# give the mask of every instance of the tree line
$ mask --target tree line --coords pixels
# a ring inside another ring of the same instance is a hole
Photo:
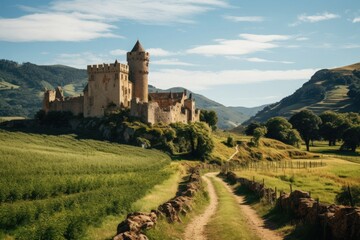
[[[272,117],[265,123],[252,122],[247,126],[245,131],[246,135],[250,135],[254,136],[253,140],[257,143],[259,139],[263,136],[281,141],[287,144],[299,147],[301,141],[304,141],[308,152],[310,149],[310,143],[315,140],[327,140],[330,146],[334,146],[341,141],[342,143],[339,150],[347,150],[355,152],[356,148],[360,146],[360,114],[351,112],[349,113],[339,113],[331,111],[326,111],[319,115],[314,114],[311,110],[303,110],[291,116],[289,120],[283,117]]]

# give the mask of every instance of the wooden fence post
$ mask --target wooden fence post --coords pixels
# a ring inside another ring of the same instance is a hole
[[[348,191],[350,203],[350,204],[353,208],[355,204],[354,203],[353,198],[350,187],[348,184]]]

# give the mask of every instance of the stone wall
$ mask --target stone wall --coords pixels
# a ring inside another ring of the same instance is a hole
[[[189,169],[190,174],[184,190],[179,191],[176,197],[159,206],[157,210],[153,210],[149,213],[136,212],[128,214],[125,220],[121,222],[118,226],[116,235],[112,240],[146,240],[148,239],[146,235],[144,235],[144,230],[152,228],[155,226],[158,218],[164,218],[170,223],[177,222],[181,222],[180,215],[186,215],[188,211],[192,209],[191,205],[194,197],[196,193],[201,189],[201,185],[200,166]]]
[[[310,197],[309,193],[297,190],[294,191],[289,194],[284,193],[280,193],[280,197],[278,198],[275,190],[271,188],[265,188],[264,184],[249,180],[245,178],[238,178],[235,173],[231,172],[221,174],[232,183],[238,182],[265,200],[276,203],[276,206],[280,211],[290,213],[297,219],[302,221],[307,224],[321,227],[319,230],[323,239],[342,240],[353,240],[360,239],[360,208],[340,205],[327,205],[315,200]]]
[[[76,116],[83,113],[83,107],[84,97],[82,96],[78,96],[80,97],[65,98],[64,100],[56,100],[52,102],[49,102],[47,111],[57,111],[68,112],[66,111],[72,112],[74,116]]]

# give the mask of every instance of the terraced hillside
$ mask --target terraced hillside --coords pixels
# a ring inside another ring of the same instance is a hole
[[[263,122],[272,117],[277,116],[283,116],[288,118],[297,112],[306,109],[313,110],[317,115],[327,110],[331,110],[337,112],[356,112],[360,111],[360,106],[359,102],[360,96],[360,63],[329,70],[327,69],[321,70],[315,73],[308,82],[307,82],[293,94],[272,105],[268,106],[244,123],[245,125],[253,121]]]

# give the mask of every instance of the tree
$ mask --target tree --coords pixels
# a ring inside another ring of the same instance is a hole
[[[228,136],[226,143],[226,145],[230,147],[234,147],[236,144],[233,137],[232,136]]]
[[[342,114],[336,113],[332,111],[327,111],[318,116],[322,119],[322,123],[320,126],[320,133],[321,137],[322,137],[329,142],[329,146],[334,146],[336,145],[336,141],[341,138],[343,134],[346,129],[344,126],[345,122],[345,120]]]
[[[320,123],[321,125],[321,118],[314,114],[312,111],[308,110],[302,110],[291,117],[289,121],[293,126],[294,128],[298,130],[302,138],[305,142],[307,150],[308,152],[310,149],[309,145],[311,140],[315,139],[318,134]]]
[[[252,122],[246,127],[245,134],[248,136],[252,136],[254,134],[254,130],[259,127],[261,127],[261,124],[257,122]]]
[[[353,125],[353,126],[349,128],[344,132],[343,139],[344,142],[342,147],[340,148],[343,149],[349,149],[353,152],[355,152],[357,147],[359,147],[360,145],[360,125]]]
[[[214,147],[214,143],[212,138],[210,129],[206,125],[206,124],[199,122],[195,122],[190,125],[191,130],[191,139],[190,139],[192,147],[192,152],[195,157],[199,157],[202,161],[209,157]]]
[[[299,132],[295,129],[291,129],[288,133],[287,138],[287,144],[289,144],[298,148],[300,147],[301,143],[302,140]]]
[[[254,145],[259,146],[259,144],[260,138],[265,136],[267,132],[267,128],[265,126],[262,126],[255,128],[253,132],[253,136],[252,141],[256,144]]]
[[[217,126],[218,118],[216,112],[212,110],[201,110],[200,113],[200,121],[205,122],[210,126],[212,130],[216,130]]]
[[[267,131],[266,137],[274,139],[287,143],[287,139],[288,133],[292,128],[292,126],[285,118],[281,117],[273,117],[268,120],[265,125],[266,125]]]

